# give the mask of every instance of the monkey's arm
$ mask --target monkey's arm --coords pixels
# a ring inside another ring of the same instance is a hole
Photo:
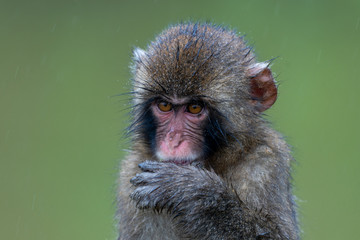
[[[130,182],[137,188],[130,196],[136,203],[138,208],[143,209],[153,209],[159,211],[166,210],[169,214],[173,216],[183,234],[181,237],[194,239],[278,239],[278,232],[275,226],[269,226],[263,221],[256,218],[255,213],[251,212],[238,197],[235,191],[222,180],[219,176],[212,172],[204,170],[191,166],[179,166],[175,164],[147,161],[138,165],[143,172],[136,175]]]

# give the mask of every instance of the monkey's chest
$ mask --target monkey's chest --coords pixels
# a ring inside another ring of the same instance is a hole
[[[165,213],[158,214],[154,214],[154,212],[150,210],[149,214],[145,214],[144,217],[143,222],[144,226],[143,231],[143,238],[141,239],[150,239],[169,240],[173,240],[180,239],[176,234],[174,224],[172,218]]]

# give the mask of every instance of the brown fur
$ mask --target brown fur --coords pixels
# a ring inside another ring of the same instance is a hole
[[[119,239],[298,239],[299,235],[293,198],[291,193],[290,170],[292,158],[288,147],[280,134],[271,129],[251,102],[249,78],[246,73],[250,66],[256,63],[255,57],[251,50],[236,33],[215,25],[189,23],[176,25],[163,32],[148,47],[146,51],[138,49],[135,53],[133,70],[134,78],[134,104],[133,111],[134,121],[130,128],[133,145],[128,157],[122,161],[118,195]],[[216,113],[216,118],[221,124],[220,133],[222,141],[213,153],[198,166],[178,166],[174,164],[158,162],[154,154],[153,147],[149,141],[151,133],[144,131],[144,126],[153,124],[149,119],[148,101],[159,96],[164,98],[194,96],[202,98]],[[151,160],[158,163],[146,162],[141,169],[137,166],[147,160]],[[199,193],[207,197],[199,198]],[[172,197],[167,196],[171,191]]]

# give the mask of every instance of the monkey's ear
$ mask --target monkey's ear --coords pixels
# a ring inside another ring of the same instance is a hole
[[[246,72],[247,77],[250,79],[251,103],[256,109],[261,112],[266,110],[273,105],[277,98],[277,87],[276,85],[270,69],[268,68],[268,64],[264,63],[257,63],[250,66],[249,67]]]
[[[140,48],[135,48],[133,52],[133,57],[135,62],[139,62],[143,61],[146,56],[146,54],[145,50],[144,50]]]

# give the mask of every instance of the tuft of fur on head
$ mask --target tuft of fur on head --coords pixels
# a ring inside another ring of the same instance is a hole
[[[138,48],[134,50],[133,66],[134,82],[134,120],[131,129],[139,139],[145,139],[151,149],[149,140],[155,134],[149,127],[155,121],[149,110],[151,102],[155,99],[160,97],[165,99],[189,97],[202,100],[213,110],[214,117],[208,133],[213,140],[213,145],[220,141],[226,140],[231,136],[243,145],[248,145],[250,140],[256,138],[256,128],[261,120],[257,111],[248,103],[251,98],[249,90],[250,86],[246,72],[252,65],[256,64],[255,57],[250,47],[246,45],[244,39],[233,31],[217,25],[206,23],[186,23],[172,26],[163,32],[144,50]]]

